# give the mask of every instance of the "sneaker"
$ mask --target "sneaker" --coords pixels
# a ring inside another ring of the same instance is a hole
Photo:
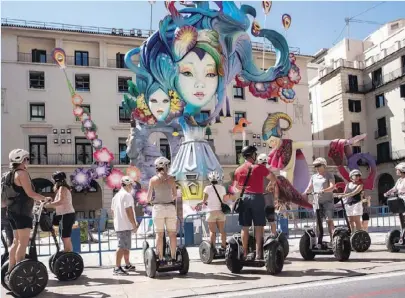
[[[120,265],[120,267],[116,268],[118,267],[114,268],[113,273],[114,275],[118,275],[122,276],[129,275],[129,273],[124,270],[123,269]]]
[[[127,271],[135,271],[136,269],[136,267],[131,264],[127,265],[123,268]]]

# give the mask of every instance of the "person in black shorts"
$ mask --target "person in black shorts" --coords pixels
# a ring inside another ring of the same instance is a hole
[[[12,186],[18,195],[11,199],[12,203],[8,205],[7,214],[14,233],[14,239],[9,251],[9,265],[8,274],[16,264],[24,259],[26,254],[26,250],[29,242],[30,234],[33,224],[32,210],[34,205],[34,201],[48,201],[53,198],[43,196],[35,192],[29,175],[27,169],[29,162],[29,152],[22,149],[13,149],[9,155],[10,167],[13,175]]]
[[[71,238],[72,228],[75,221],[75,211],[72,202],[71,187],[67,184],[66,179],[66,173],[57,171],[51,176],[55,183],[54,188],[54,192],[56,193],[55,198],[53,202],[46,205],[45,207],[50,208],[56,208],[56,220],[54,220],[54,223],[59,223],[59,229],[60,227],[62,241],[64,245],[64,251],[69,252],[73,251],[73,248]]]

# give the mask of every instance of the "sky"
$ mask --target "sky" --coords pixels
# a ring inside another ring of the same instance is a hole
[[[248,4],[255,7],[258,13],[257,19],[262,27],[278,31],[286,36],[289,46],[300,48],[301,54],[312,55],[322,48],[328,48],[341,39],[348,36],[347,29],[343,30],[345,25],[344,19],[364,13],[354,19],[376,22],[381,24],[401,18],[405,18],[405,2],[384,2],[373,9],[365,11],[382,2],[357,1],[339,2],[327,2],[315,1],[311,2],[273,1],[272,7],[266,21],[261,6],[261,1],[235,1],[238,5],[241,3]],[[2,1],[1,8],[1,14],[2,18],[20,19],[33,21],[54,22],[77,25],[129,29],[133,28],[140,29],[150,29],[150,5],[148,1],[99,1]],[[381,26],[379,24],[351,23],[349,27],[349,37],[356,39],[363,39]],[[167,14],[163,1],[158,1],[153,5],[152,28],[157,29],[159,21]],[[288,13],[292,19],[291,26],[288,31],[284,30],[281,20],[284,13]]]

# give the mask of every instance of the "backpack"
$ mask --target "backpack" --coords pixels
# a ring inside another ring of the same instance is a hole
[[[15,171],[8,171],[2,175],[1,182],[1,206],[2,208],[11,206],[14,202],[14,200],[13,199],[19,195],[19,193],[15,191],[13,186],[13,182]]]

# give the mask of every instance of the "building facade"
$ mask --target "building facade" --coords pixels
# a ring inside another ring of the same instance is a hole
[[[72,113],[72,105],[63,73],[53,61],[51,56],[52,50],[56,47],[65,49],[67,57],[67,75],[76,90],[84,99],[83,105],[90,113],[98,128],[98,134],[107,148],[115,153],[114,166],[125,170],[129,161],[127,157],[121,154],[126,148],[126,140],[130,131],[130,115],[120,108],[123,95],[127,90],[126,80],[135,78],[135,74],[125,67],[123,59],[127,51],[140,45],[151,33],[147,30],[137,30],[105,29],[63,25],[58,26],[41,23],[2,19],[2,154],[1,158],[3,170],[8,166],[8,152],[15,148],[27,148],[31,154],[31,167],[30,172],[33,178],[41,182],[39,189],[50,192],[50,176],[56,170],[62,170],[70,174],[78,167],[89,167],[93,161],[91,144],[84,138],[80,124]],[[293,127],[286,136],[295,140],[311,140],[311,125],[309,116],[307,64],[312,57],[301,55],[295,49],[298,65],[301,71],[302,80],[295,88],[298,100],[293,104],[284,104],[276,98],[265,100],[253,97],[247,89],[228,86],[232,117],[223,118],[221,123],[212,124],[210,138],[213,142],[216,153],[227,174],[236,167],[238,154],[242,148],[242,135],[233,135],[231,131],[240,118],[245,118],[252,123],[246,128],[246,140],[251,144],[256,144],[261,152],[270,151],[260,138],[262,125],[268,113],[279,111],[288,113],[294,121]],[[99,179],[88,193],[75,193],[74,202],[76,209],[88,216],[90,211],[109,207],[113,192]],[[170,156],[170,148],[163,134],[155,133],[150,136],[149,142],[159,147],[163,155]],[[265,56],[264,68],[271,66],[275,63],[275,55],[268,46]],[[254,44],[258,65],[262,66],[262,45]],[[312,160],[312,149],[306,147],[305,154],[309,161]],[[214,107],[207,106],[203,112],[209,114]]]
[[[354,152],[368,152],[376,158],[378,166],[378,173],[376,178],[374,195],[376,202],[384,203],[383,193],[394,184],[396,177],[394,168],[395,164],[405,159],[405,127],[404,123],[405,111],[405,19],[401,19],[386,24],[363,40],[344,39],[330,49],[323,49],[316,54],[314,58],[308,66],[310,75],[309,86],[311,105],[312,132],[314,139],[323,139],[350,138],[363,133],[367,133],[367,138],[354,147]],[[326,156],[325,150],[315,149],[313,154]]]

